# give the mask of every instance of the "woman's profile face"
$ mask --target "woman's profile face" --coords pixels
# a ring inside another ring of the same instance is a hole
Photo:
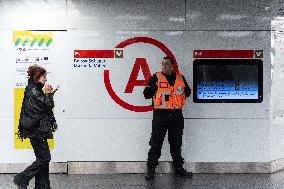
[[[41,76],[38,80],[38,82],[43,84],[44,86],[47,80],[47,75],[45,72],[45,74]]]

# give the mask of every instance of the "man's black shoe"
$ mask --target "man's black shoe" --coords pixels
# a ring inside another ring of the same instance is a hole
[[[145,178],[147,180],[153,180],[154,179],[155,169],[156,168],[150,167],[147,166]]]
[[[17,189],[27,189],[27,186],[21,183],[20,182],[19,176],[17,174],[13,179],[14,184],[19,188]]]
[[[178,167],[180,168],[175,168],[174,170],[174,174],[177,176],[187,178],[192,178],[193,177],[193,173],[192,172],[188,172],[182,167]]]

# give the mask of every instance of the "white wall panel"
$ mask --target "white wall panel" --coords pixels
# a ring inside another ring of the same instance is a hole
[[[165,44],[173,53],[177,60],[180,70],[185,76],[190,86],[192,87],[193,80],[192,64],[193,60],[192,55],[193,50],[198,49],[260,49],[264,50],[264,59],[263,93],[264,99],[262,103],[213,103],[209,104],[193,103],[191,97],[188,101],[186,108],[186,117],[199,118],[264,118],[269,116],[270,81],[270,32],[169,32],[145,32],[133,34],[133,32],[106,32],[102,33],[98,31],[75,31],[68,32],[70,40],[69,51],[69,60],[71,60],[73,50],[78,49],[94,49],[92,50],[113,49],[120,42],[130,38],[143,36],[155,39]],[[68,95],[70,95],[67,111],[68,117],[93,118],[114,118],[121,117],[125,118],[129,116],[134,117],[150,117],[151,113],[138,113],[127,110],[116,104],[109,96],[104,85],[103,76],[103,69],[83,69],[75,68],[70,63],[68,74],[69,89]],[[146,58],[152,75],[156,71],[160,71],[160,59],[165,55],[160,49],[148,44],[139,43],[127,46],[124,50],[124,58],[120,60],[109,60],[106,68],[110,69],[110,79],[113,87],[119,97],[131,104],[142,105],[149,105],[151,102],[144,99],[142,92],[144,87],[135,87],[132,94],[126,94],[124,91],[136,58]],[[225,114],[223,112],[227,109],[231,110]],[[84,90],[84,96],[79,95]],[[96,111],[99,106],[101,111]],[[78,104],[74,107],[72,103]]]
[[[0,140],[0,163],[29,163],[35,161],[35,158],[33,149],[22,149],[18,150],[14,149],[14,136],[13,119],[0,119],[0,125],[1,123],[0,131],[1,129]],[[59,126],[59,130],[56,132],[55,137],[55,148],[51,149],[52,161],[53,162],[65,162],[69,159],[66,158],[66,154],[71,153],[66,150],[66,146],[68,146],[70,142],[67,140],[63,138],[67,138],[65,132],[69,129],[66,122],[59,119],[57,121]]]
[[[0,99],[0,104],[2,104],[0,107],[1,115],[0,113],[0,118],[3,119],[12,119],[13,117],[14,103],[14,79],[15,65],[15,61],[13,51],[12,38],[13,40],[13,33],[8,31],[0,31],[0,41],[1,39],[0,48],[0,62],[1,66],[0,73],[0,84],[1,88]]]
[[[255,1],[231,0],[201,0],[197,1],[193,0],[186,0],[186,30],[270,30],[270,24],[271,18],[275,9],[279,9],[277,1],[272,0],[270,1],[265,0]]]
[[[0,0],[0,29],[6,29],[39,30],[66,30],[66,0]]]
[[[268,162],[271,160],[270,155],[270,123],[269,119],[185,119],[184,146],[185,159],[190,162]]]
[[[33,150],[14,150],[14,136],[13,119],[2,119],[0,120],[1,128],[0,147],[1,145],[0,152],[0,159],[1,163],[20,163],[31,162],[35,160]]]
[[[271,155],[271,160],[275,160],[282,159],[284,156],[284,140],[283,136],[284,132],[283,122],[284,122],[283,118],[280,118],[279,117],[271,119],[270,131],[270,135]]]
[[[150,147],[148,143],[151,135],[151,119],[71,119],[66,121],[65,129],[67,129],[64,134],[66,144],[65,149],[69,153],[64,154],[69,161],[147,161],[147,154]],[[168,141],[165,137],[161,160],[171,160]]]
[[[70,64],[68,58],[67,60],[68,50],[67,52],[69,42],[68,42],[66,37],[67,33],[68,32],[62,31],[57,31],[53,32],[53,43],[51,47],[52,52],[51,61],[50,59],[51,64],[48,71],[49,72],[47,77],[48,79],[47,83],[51,84],[55,89],[59,85],[59,89],[54,96],[55,106],[54,111],[58,119],[64,118],[66,115],[65,111],[67,104],[67,96],[68,98],[67,89],[68,91],[67,78],[68,74],[67,72],[68,64]]]
[[[223,50],[227,49],[231,50],[246,49],[250,49],[255,50],[259,49],[264,50],[263,67],[263,101],[260,103],[192,103],[192,100],[186,107],[186,117],[195,118],[268,118],[270,114],[270,92],[271,78],[270,47],[270,32],[260,31],[261,32],[253,31],[201,31],[197,32],[187,32],[185,39],[187,45],[183,48],[188,50],[184,55],[186,62],[184,62],[184,72],[192,87],[193,79],[192,75],[193,71],[192,58],[194,49],[218,49]]]
[[[131,1],[123,0],[119,0],[115,1],[111,0],[98,0],[94,1],[90,0],[79,1],[69,0],[67,2],[68,10],[67,8],[68,29],[85,30],[107,30],[111,29],[124,30],[185,30],[185,4],[184,0],[178,0],[174,1],[170,0],[165,0],[161,1],[157,0],[146,0],[142,1],[136,0]]]
[[[71,118],[152,118],[152,112],[139,113],[125,109],[112,100],[106,89],[104,82],[104,70],[110,70],[110,81],[113,89],[120,98],[130,104],[138,106],[146,106],[151,104],[151,100],[145,100],[143,94],[144,86],[136,86],[132,93],[124,93],[127,84],[136,59],[137,58],[145,58],[149,66],[151,74],[161,70],[161,61],[165,54],[162,50],[151,44],[145,43],[138,43],[127,46],[123,48],[124,52],[124,57],[120,59],[108,59],[105,68],[74,68],[73,57],[73,52],[75,49],[88,50],[114,50],[116,45],[125,40],[135,37],[146,37],[154,39],[166,45],[173,53],[179,63],[184,62],[183,56],[184,52],[183,44],[184,44],[183,32],[126,32],[114,31],[110,32],[88,31],[73,31],[68,33],[69,54],[68,55],[68,100],[66,114]],[[144,79],[141,69],[137,79]]]

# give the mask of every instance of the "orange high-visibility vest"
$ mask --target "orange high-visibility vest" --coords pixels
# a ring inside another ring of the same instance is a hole
[[[166,78],[162,73],[163,72],[157,72],[156,74],[158,81],[158,88],[157,92],[153,97],[154,110],[155,109],[182,109],[182,108],[185,103],[185,96],[184,92],[185,84],[183,80],[182,74],[178,73],[176,73],[176,79],[174,85],[175,86],[170,86]]]

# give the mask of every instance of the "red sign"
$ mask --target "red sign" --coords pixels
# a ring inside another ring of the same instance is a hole
[[[193,53],[193,58],[254,58],[254,50],[194,50]]]
[[[75,50],[74,53],[74,58],[114,58],[115,53],[114,50]]]

